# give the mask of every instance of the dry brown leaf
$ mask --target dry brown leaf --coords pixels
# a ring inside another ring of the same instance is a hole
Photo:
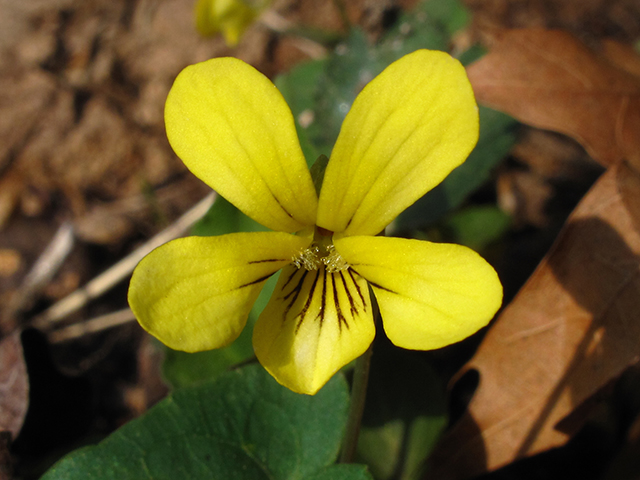
[[[0,431],[10,431],[14,440],[22,427],[25,418],[28,405],[29,386],[26,367],[24,360],[20,334],[17,332],[3,339],[0,343]]]
[[[534,28],[518,30],[505,30],[497,33],[489,53],[468,68],[468,74],[479,102],[505,112],[530,125],[567,134],[581,143],[593,157],[604,165],[609,166],[624,158],[640,167],[640,79],[628,72],[635,70],[633,66],[624,71],[604,56],[593,51],[568,32]],[[609,42],[607,52],[622,50]],[[623,62],[632,64],[627,56]]]
[[[433,478],[448,479],[466,478],[487,470],[493,470],[518,459],[565,443],[580,422],[576,415],[566,418],[640,357],[640,232],[640,175],[622,162],[606,172],[573,212],[562,234],[547,257],[489,331],[477,353],[465,368],[478,370],[481,381],[466,413],[445,438],[433,460]]]

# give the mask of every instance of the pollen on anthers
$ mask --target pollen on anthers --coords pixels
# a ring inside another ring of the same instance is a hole
[[[317,227],[315,236],[312,245],[303,250],[292,258],[292,262],[298,269],[303,268],[309,271],[317,270],[324,267],[328,273],[334,273],[348,269],[349,265],[330,242],[331,236],[325,234],[325,230]]]

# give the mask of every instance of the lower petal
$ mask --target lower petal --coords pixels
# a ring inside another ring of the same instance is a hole
[[[308,246],[310,239],[279,232],[252,232],[209,237],[190,237],[174,240],[154,250],[141,261],[134,271],[129,288],[129,303],[136,317],[143,328],[171,348],[191,352],[208,350],[225,346],[235,340],[243,329],[250,311],[267,278],[289,263],[298,252]]]
[[[254,327],[253,342],[256,355],[261,364],[270,372],[279,383],[298,393],[314,394],[342,367],[365,352],[375,337],[375,330],[368,288],[365,280],[349,269],[328,274],[324,268],[310,271],[290,265],[282,270],[273,296]]]
[[[398,346],[409,349],[426,350],[439,348],[462,340],[486,325],[493,317],[502,303],[502,286],[494,269],[473,250],[459,245],[431,243],[424,241],[395,238],[356,236],[335,240],[335,248],[352,268],[369,282],[378,301],[385,331],[390,340]]]

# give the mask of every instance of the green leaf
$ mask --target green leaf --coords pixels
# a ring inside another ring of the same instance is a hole
[[[244,232],[267,231],[268,229],[247,216],[221,196],[218,196],[209,210],[194,226],[191,231],[191,234],[197,236],[212,236],[225,234],[235,232]]]
[[[442,225],[442,230],[444,231],[445,241],[465,245],[477,251],[481,251],[489,245],[499,239],[509,228],[511,221],[511,217],[507,214],[495,206],[489,205],[487,206],[476,206],[467,208],[460,211],[445,220]]]
[[[349,402],[346,381],[338,374],[315,396],[298,395],[281,386],[259,366],[255,365],[227,373],[213,382],[178,390],[141,417],[128,423],[99,444],[78,450],[62,459],[43,476],[41,480],[144,480],[206,479],[233,480],[284,480],[305,479],[324,474],[326,468],[335,461],[344,429]],[[344,479],[366,479],[360,468],[346,472],[339,469]]]
[[[362,465],[348,464],[339,464],[337,465],[333,465],[309,477],[304,480],[371,480],[372,478],[366,466]]]
[[[374,477],[378,480],[398,479],[403,480],[419,480],[422,476],[424,463],[446,426],[447,422],[444,388],[434,371],[425,361],[421,352],[413,352],[376,344],[376,349],[372,361],[368,398],[358,445],[357,460],[368,465]]]
[[[353,29],[343,43],[339,44],[327,59],[323,70],[319,74],[316,81],[316,90],[313,98],[314,102],[314,121],[307,129],[308,138],[317,148],[320,153],[329,156],[340,130],[341,125],[355,98],[361,89],[382,70],[376,57],[375,51],[371,49],[364,33],[360,30]]]
[[[316,121],[315,98],[318,80],[323,73],[326,65],[326,59],[303,63],[295,67],[288,73],[275,78],[274,83],[289,105],[295,118],[295,123],[302,150],[309,166],[323,153],[328,155],[332,146],[316,146],[311,142],[307,128]]]
[[[439,28],[443,29],[449,37],[450,37],[467,26],[471,19],[471,14],[461,1],[455,0],[442,1],[436,0],[427,0],[420,5],[419,9],[413,13],[413,17],[418,16],[422,13],[435,25]]]
[[[382,38],[377,48],[381,63],[387,65],[405,55],[419,49],[426,49],[447,51],[450,43],[451,27],[450,20],[441,9],[449,9],[444,4],[452,5],[452,12],[456,12],[460,9],[464,11],[464,7],[454,0],[450,2],[434,1],[423,1],[411,11],[403,13],[393,27]]]

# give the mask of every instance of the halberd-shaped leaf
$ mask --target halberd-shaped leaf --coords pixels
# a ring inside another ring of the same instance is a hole
[[[330,467],[337,455],[346,419],[348,403],[347,387],[343,377],[337,375],[315,396],[298,395],[279,385],[260,367],[255,365],[223,375],[214,382],[179,390],[152,409],[144,416],[127,424],[98,445],[76,451],[59,462],[43,476],[43,480],[70,480],[183,479],[196,480],[201,479],[292,480],[336,478],[347,480],[367,480],[371,478],[363,468]],[[326,472],[335,472],[335,477]]]

